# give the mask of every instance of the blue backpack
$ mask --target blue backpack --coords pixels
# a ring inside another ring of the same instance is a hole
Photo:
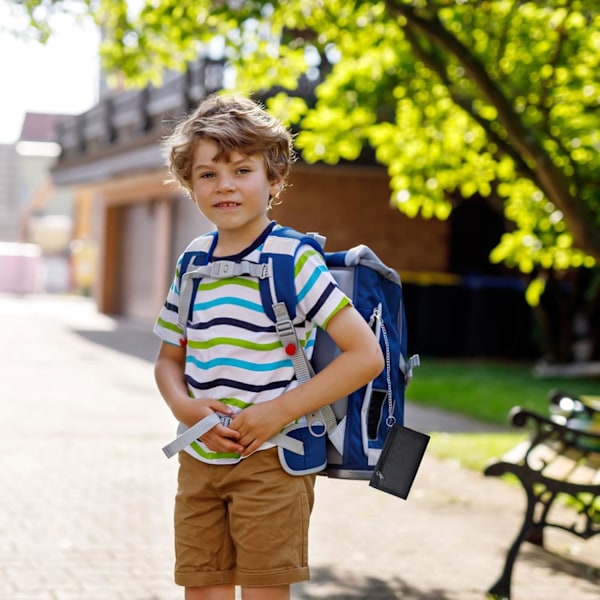
[[[258,263],[247,261],[236,262],[221,260],[211,262],[212,250],[216,242],[216,232],[210,232],[193,241],[183,255],[179,277],[180,285],[179,324],[184,330],[191,315],[198,281],[203,275],[220,278],[244,275],[257,277],[264,311],[273,322],[284,347],[293,361],[297,379],[302,382],[327,366],[340,351],[324,330],[318,329],[311,361],[307,360],[293,325],[297,305],[294,282],[294,255],[299,245],[308,244],[324,255],[326,264],[337,283],[372,329],[380,344],[385,360],[385,367],[375,379],[356,391],[285,429],[271,440],[278,445],[282,467],[292,475],[318,473],[345,479],[370,479],[388,434],[393,425],[403,425],[405,388],[412,378],[412,369],[420,363],[418,355],[407,357],[407,335],[401,282],[398,273],[384,265],[371,249],[363,245],[339,252],[323,252],[324,238],[316,234],[302,234],[290,228],[276,225],[266,239]],[[202,425],[205,419],[162,449],[170,457],[201,435],[217,421]]]

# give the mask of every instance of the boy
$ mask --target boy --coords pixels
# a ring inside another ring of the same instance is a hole
[[[175,505],[176,583],[185,587],[185,600],[234,600],[236,584],[241,585],[243,600],[288,600],[291,584],[308,579],[307,553],[308,521],[313,503],[314,475],[289,476],[280,465],[276,446],[269,440],[285,426],[364,385],[383,369],[383,359],[374,334],[333,280],[319,253],[307,245],[301,245],[295,258],[295,286],[299,300],[295,322],[299,339],[306,340],[315,326],[324,327],[343,352],[328,367],[301,386],[295,379],[293,366],[262,306],[256,278],[242,276],[216,280],[204,276],[198,287],[193,313],[184,332],[177,324],[179,294],[177,273],[154,329],[162,341],[155,367],[156,383],[177,421],[189,427],[214,413],[231,417],[230,422],[222,421],[179,454],[178,490]],[[291,133],[250,99],[214,96],[204,100],[192,114],[180,122],[166,142],[169,169],[218,232],[212,260],[257,261],[266,236],[277,225],[268,218],[268,210],[285,185],[293,157]]]

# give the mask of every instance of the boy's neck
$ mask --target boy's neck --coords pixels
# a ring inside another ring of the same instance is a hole
[[[258,223],[256,227],[241,230],[231,229],[218,229],[218,238],[216,246],[213,251],[213,256],[224,257],[235,256],[250,248],[255,242],[272,223],[270,219],[266,218],[265,220]]]

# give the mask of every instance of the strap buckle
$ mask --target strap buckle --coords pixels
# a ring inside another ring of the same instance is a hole
[[[216,279],[222,278],[226,278],[229,276],[234,274],[234,265],[236,264],[231,261],[220,260],[212,262],[208,265],[210,268],[210,276]]]

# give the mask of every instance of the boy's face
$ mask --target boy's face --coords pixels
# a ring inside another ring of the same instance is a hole
[[[195,146],[192,164],[192,182],[193,198],[199,209],[209,221],[215,224],[219,232],[238,233],[253,240],[259,235],[269,222],[267,211],[269,197],[276,194],[282,185],[280,180],[270,182],[267,177],[263,155],[255,155],[248,157],[236,151],[231,152],[227,162],[224,158],[216,162],[214,158],[218,152],[218,145],[211,140],[200,140]]]

